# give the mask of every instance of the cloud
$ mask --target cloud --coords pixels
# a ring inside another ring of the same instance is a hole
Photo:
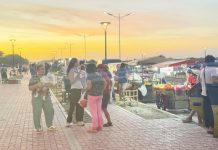
[[[89,32],[94,32],[94,34],[98,34],[99,33],[98,28],[101,29],[99,23],[101,19],[100,15],[101,16],[105,17],[102,12],[91,11],[85,10],[80,10],[68,8],[42,5],[38,5],[24,4],[26,5],[12,6],[2,6],[1,4],[0,8],[4,13],[0,13],[0,20],[1,26],[16,28],[16,27],[26,29],[24,28],[33,29],[44,30],[50,32],[51,32],[62,35],[68,35],[72,34],[76,32],[86,32],[91,33]]]

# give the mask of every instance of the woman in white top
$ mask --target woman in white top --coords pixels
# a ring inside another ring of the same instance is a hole
[[[70,108],[68,114],[66,127],[68,127],[72,125],[72,115],[74,111],[75,106],[76,108],[76,119],[77,125],[83,126],[84,125],[83,120],[84,110],[78,103],[81,97],[81,93],[83,88],[83,85],[80,78],[80,72],[78,60],[76,58],[72,58],[68,66],[67,70],[67,74],[71,84],[70,99]]]

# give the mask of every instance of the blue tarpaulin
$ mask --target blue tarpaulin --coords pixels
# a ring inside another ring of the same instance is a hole
[[[116,63],[120,63],[122,61],[119,59],[109,59],[105,60],[106,59],[102,60],[102,64]]]

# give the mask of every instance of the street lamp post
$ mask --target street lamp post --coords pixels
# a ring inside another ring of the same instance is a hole
[[[72,43],[70,43],[70,44],[70,57],[73,55],[71,55]]]
[[[14,69],[14,62],[15,64],[14,59],[14,42],[17,40],[13,39],[10,39],[12,46],[12,50],[13,58],[12,63]]]
[[[67,43],[69,42],[64,43],[66,44],[66,49],[68,49],[68,45],[69,43],[70,56],[71,58],[72,54],[71,56],[72,46],[72,42]]]
[[[20,65],[22,65],[22,57],[21,53],[22,49],[20,47]]]
[[[124,14],[126,15],[121,16],[120,13],[117,15],[112,14],[107,12],[103,12],[106,14],[114,17],[117,19],[118,19],[119,25],[119,59],[121,59],[121,23],[120,22],[122,18],[123,20],[123,18],[128,16],[132,14],[133,13]]]
[[[87,37],[91,36],[90,35],[82,34],[75,34],[78,36],[83,37],[84,41],[84,51],[85,63],[87,59],[87,47],[86,43],[87,41]]]
[[[104,27],[105,41],[105,62],[107,59],[107,26],[111,23],[109,22],[101,22],[100,24]]]

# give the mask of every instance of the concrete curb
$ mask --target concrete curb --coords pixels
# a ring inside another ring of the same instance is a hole
[[[72,130],[70,129],[72,128],[68,128],[64,127],[63,130],[63,131],[65,135],[69,145],[71,149],[72,150],[82,150],[82,149],[79,143],[73,134]],[[52,91],[50,89],[51,96],[52,98],[58,106],[58,107],[61,111],[65,119],[67,118],[67,114],[64,109],[63,107],[58,100]],[[66,124],[62,125],[65,126],[65,125]]]
[[[173,116],[177,118],[182,118],[179,116],[166,111],[156,108],[153,107],[140,102],[140,104],[141,104],[145,106],[160,112]]]
[[[154,110],[158,111],[162,113],[164,113],[170,116],[172,116],[172,118],[170,118],[175,120],[176,119],[177,120],[178,119],[182,118],[181,117],[166,111],[161,110],[157,108],[155,108],[153,107],[140,102],[137,102],[141,105],[143,105]],[[130,113],[141,118],[146,120],[146,119],[134,113],[123,108],[115,103],[116,104],[113,104],[114,107],[118,107],[118,108]]]

